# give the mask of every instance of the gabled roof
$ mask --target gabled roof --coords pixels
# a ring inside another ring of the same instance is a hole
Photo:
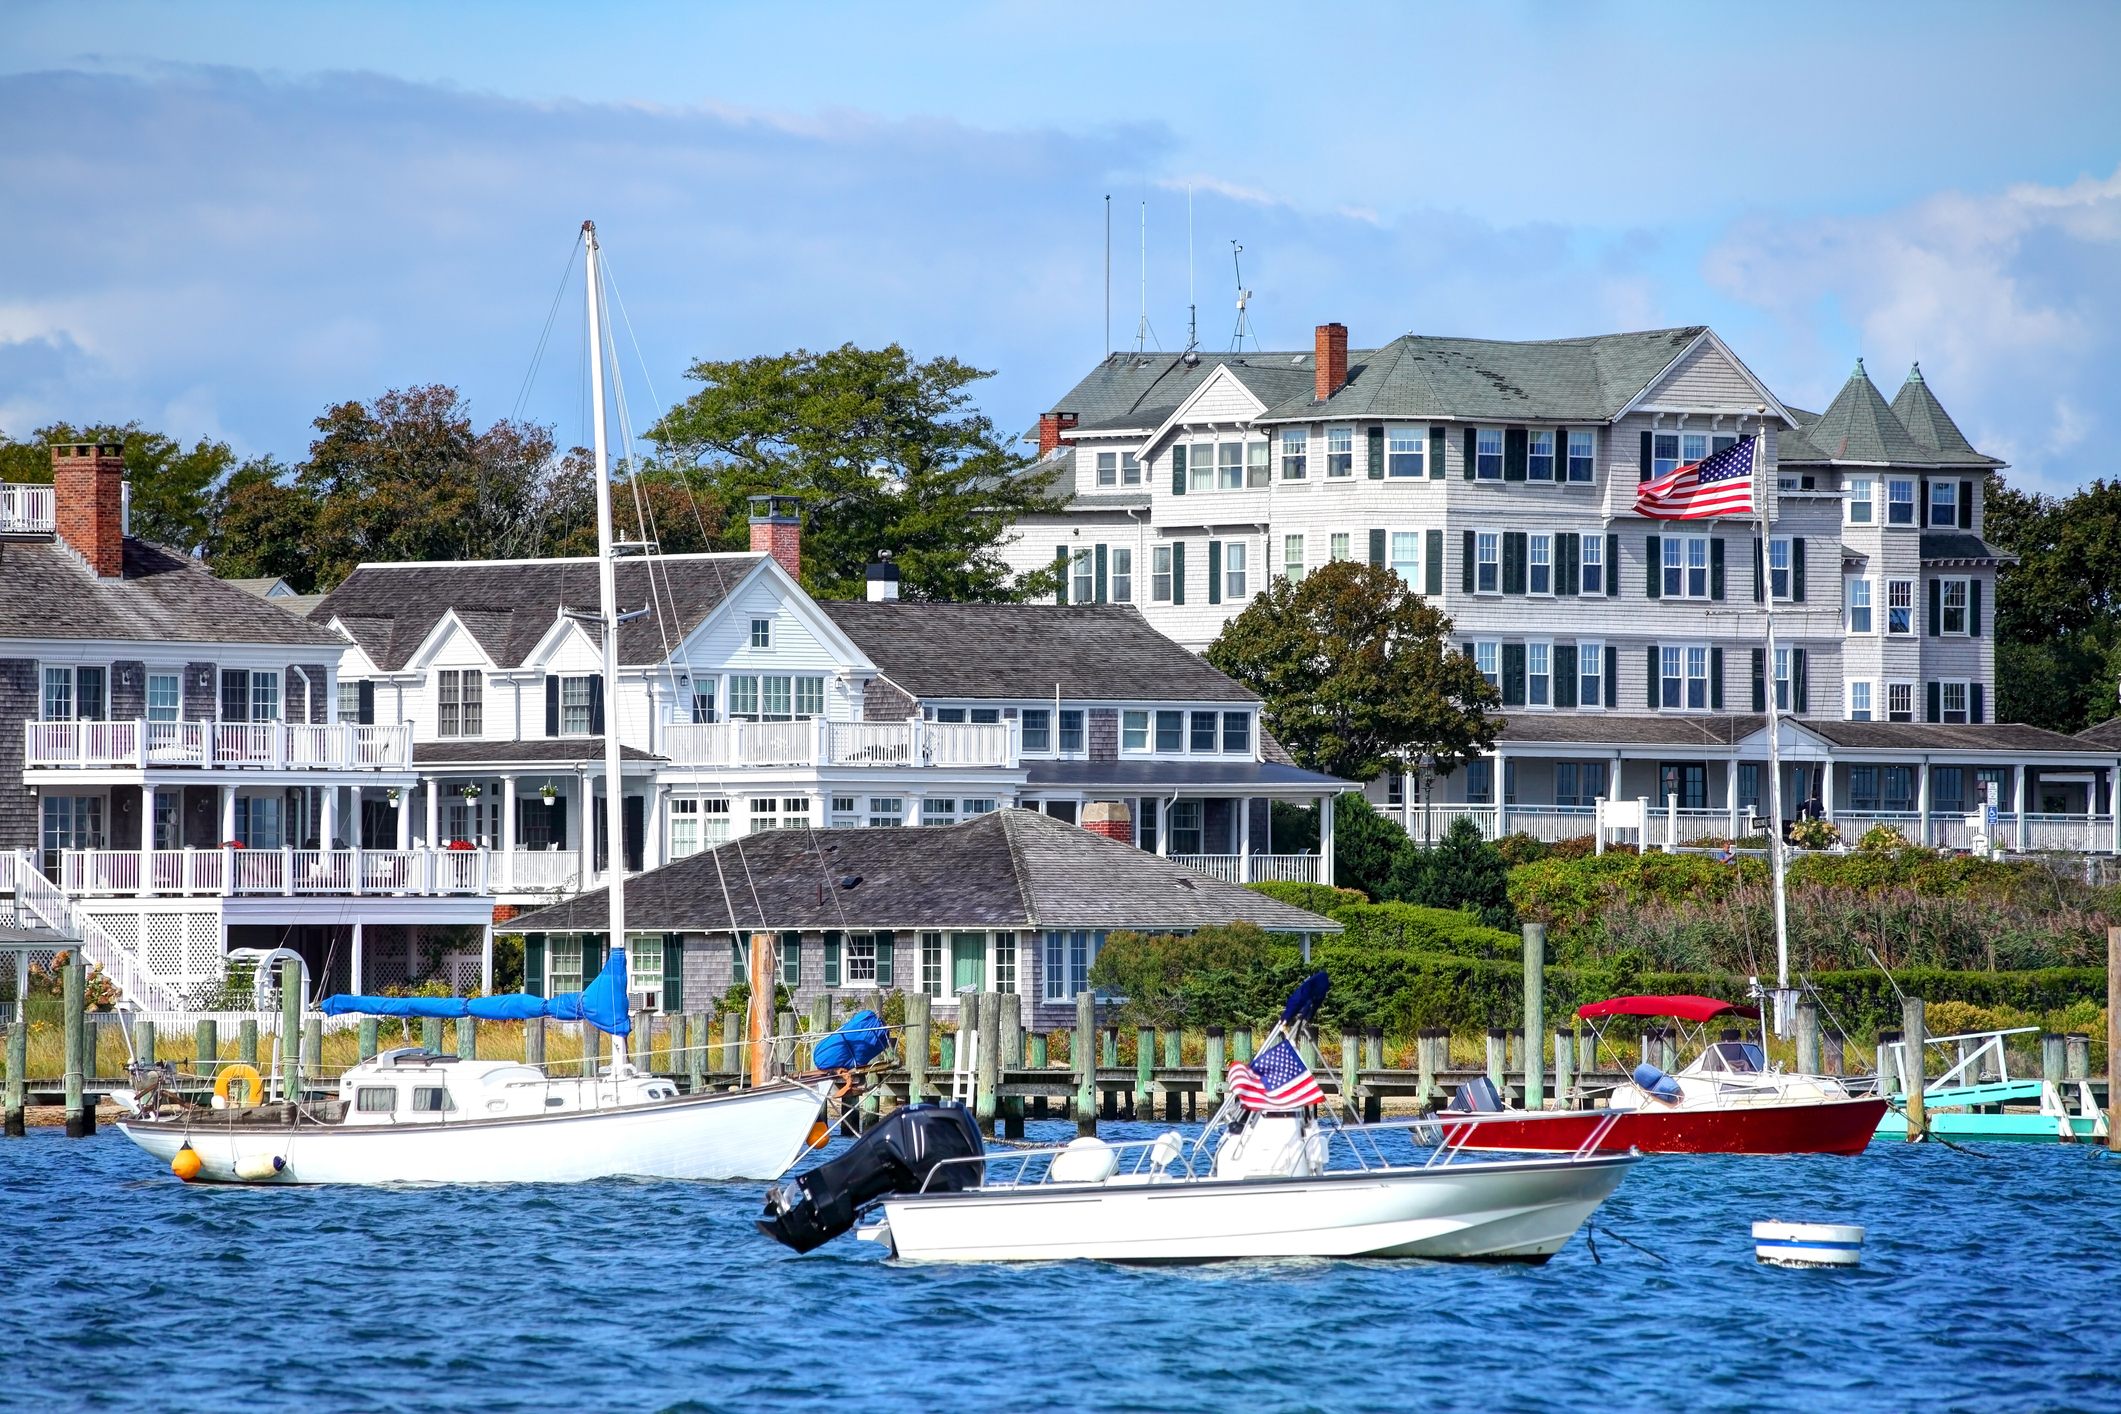
[[[2098,749],[2121,752],[2121,716],[2094,725],[2078,734],[2076,739]]]
[[[307,645],[337,653],[346,642],[322,624],[303,620],[268,600],[212,575],[200,562],[161,546],[129,537],[123,543],[122,578],[97,578],[77,555],[58,541],[13,541],[0,548],[0,639],[129,641],[179,643]]]
[[[1244,703],[1258,701],[1254,694],[1149,625],[1133,607],[1118,605],[965,604],[904,601],[826,601],[819,605],[891,682],[922,699],[1037,699],[1110,700],[1115,698]]]
[[[1809,423],[1800,418],[1802,441],[1787,434],[1778,439],[1777,464],[1848,462],[1922,467],[1934,464],[1938,458],[1913,438],[1870,381],[1860,358],[1849,379],[1825,412]]]
[[[1999,467],[2006,464],[1972,448],[1928,387],[1916,362],[1890,408],[1916,442],[1925,448],[1934,460],[1943,465],[1978,467]]]
[[[1182,354],[1114,352],[1096,366],[1051,409],[1074,414],[1078,419],[1069,434],[1107,431],[1148,433],[1163,424],[1177,408],[1203,386],[1217,369],[1227,365],[1263,403],[1272,405],[1313,387],[1313,355],[1308,352],[1257,352],[1212,354],[1197,351],[1190,361]]]
[[[593,558],[379,564],[362,564],[310,614],[319,626],[337,620],[384,673],[401,670],[450,609],[500,669],[521,667],[551,627],[561,607],[594,612],[599,599],[597,561]],[[619,608],[628,611],[646,606],[651,612],[620,627],[619,665],[649,666],[662,661],[767,556],[743,553],[682,555],[621,559],[616,567]]]
[[[648,931],[714,932],[754,929],[867,929],[929,926],[1186,930],[1243,920],[1277,931],[1338,932],[1340,924],[1242,887],[1223,883],[1159,856],[1032,811],[1008,808],[956,826],[895,829],[774,830],[747,836],[626,881],[626,924]],[[532,932],[605,930],[608,906],[603,889],[513,919],[510,927]],[[745,887],[724,890],[724,878],[743,878]]]

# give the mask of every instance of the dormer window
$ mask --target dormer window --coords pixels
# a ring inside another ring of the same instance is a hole
[[[437,735],[444,737],[478,737],[483,735],[483,676],[478,669],[442,670],[437,672]]]

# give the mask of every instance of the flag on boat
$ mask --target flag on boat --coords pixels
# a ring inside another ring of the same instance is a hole
[[[1681,466],[1639,486],[1634,509],[1642,516],[1661,519],[1739,517],[1752,514],[1757,437],[1748,436],[1702,460]]]
[[[1284,1110],[1325,1103],[1325,1097],[1312,1073],[1291,1043],[1285,1037],[1268,1048],[1249,1065],[1241,1061],[1230,1063],[1226,1077],[1229,1088],[1245,1109],[1255,1111]]]

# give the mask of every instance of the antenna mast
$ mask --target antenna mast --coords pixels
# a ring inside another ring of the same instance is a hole
[[[1190,354],[1198,348],[1196,290],[1194,256],[1195,249],[1193,221],[1193,188],[1189,182],[1187,189],[1189,293],[1189,313],[1186,352]]]
[[[1137,354],[1145,353],[1150,344],[1157,342],[1147,315],[1146,294],[1146,200],[1141,204],[1141,311],[1135,339],[1135,350]]]
[[[1248,315],[1248,305],[1252,292],[1245,288],[1242,278],[1240,257],[1243,247],[1233,239],[1233,267],[1236,276],[1237,298],[1236,302],[1237,316],[1231,346],[1231,352],[1242,352],[1245,338],[1251,336],[1256,352],[1259,345],[1257,337],[1250,325]]]
[[[1105,268],[1104,272],[1105,314],[1105,354],[1108,360],[1112,351],[1111,330],[1111,198],[1108,193],[1104,198],[1105,212]]]

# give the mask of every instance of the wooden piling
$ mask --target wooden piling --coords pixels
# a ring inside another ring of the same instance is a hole
[[[1095,993],[1086,989],[1076,994],[1076,1026],[1071,1043],[1071,1058],[1075,1064],[1077,1084],[1074,1109],[1079,1136],[1095,1136],[1098,1116],[1097,1055],[1098,1036]]]
[[[1529,922],[1522,925],[1523,999],[1525,1051],[1525,1110],[1537,1112],[1544,1109],[1544,980],[1545,930],[1542,924]]]
[[[1435,1032],[1433,1028],[1422,1028],[1417,1035],[1416,1054],[1418,1085],[1417,1104],[1424,1109],[1430,1104],[1435,1084],[1434,1043]]]
[[[215,1020],[203,1019],[195,1023],[195,1047],[194,1070],[200,1075],[210,1079],[217,1075],[219,1055],[218,1027]]]
[[[1675,1074],[1677,1070],[1677,1035],[1676,1028],[1659,1028],[1658,1036],[1659,1048],[1659,1068],[1669,1074]]]
[[[1225,1088],[1225,1075],[1228,1063],[1226,1029],[1220,1025],[1211,1025],[1206,1028],[1204,1044],[1204,1093],[1211,1109],[1220,1104]]]
[[[2121,927],[2110,927],[2108,933],[2107,993],[2108,1087],[2108,1144],[2110,1152],[2121,1151]]]
[[[1136,1089],[1134,1093],[1132,1117],[1137,1119],[1154,1118],[1153,1101],[1154,1092],[1153,1077],[1155,1058],[1155,1031],[1149,1027],[1137,1027]]]
[[[28,1026],[26,1014],[11,1021],[7,1033],[7,1082],[5,1096],[4,1123],[0,1123],[6,1137],[24,1137],[26,1133],[26,1079]]]
[[[706,1089],[706,1069],[711,1019],[705,1013],[693,1013],[684,1019],[686,1029],[685,1056],[688,1094],[698,1094]]]
[[[1878,1094],[1889,1098],[1901,1089],[1898,1068],[1890,1048],[1900,1040],[1902,1034],[1896,1030],[1881,1029],[1876,1036],[1876,1070],[1878,1078]]]
[[[321,1076],[322,1066],[323,1020],[322,1016],[311,1016],[304,1021],[302,1064],[313,1077]]]
[[[742,1085],[745,1070],[744,1059],[745,1019],[742,1014],[732,1011],[722,1016],[722,1043],[713,1060],[711,1072],[727,1075],[738,1085]]]
[[[474,1018],[466,1016],[456,1019],[455,1028],[456,1053],[460,1059],[476,1059],[476,1023]],[[642,1060],[646,1061],[646,1049],[644,1045]]]
[[[302,964],[298,958],[282,958],[280,979],[281,1011],[279,1035],[281,1095],[284,1102],[296,1103],[300,1100],[299,1079],[301,1018],[304,999],[302,991]]]
[[[1499,1028],[1491,1028],[1486,1032],[1487,1055],[1487,1077],[1501,1096],[1507,1097],[1507,1081],[1506,1032]]]
[[[1844,1072],[1844,1048],[1842,1036],[1836,1032],[1827,1032],[1821,1036],[1822,1060],[1825,1075],[1841,1076]]]
[[[1101,1067],[1106,1068],[1117,1068],[1119,1062],[1118,1057],[1117,1026],[1106,1026],[1101,1033]]]
[[[975,1119],[983,1131],[999,1135],[1000,1131],[995,1124],[1001,1063],[1000,1040],[1002,995],[996,992],[982,991],[971,996],[977,1033],[974,1055],[974,1085]]]
[[[533,1017],[525,1020],[523,1027],[523,1059],[526,1064],[542,1070],[546,1063],[546,1019],[542,1017]]]
[[[940,1070],[946,1074],[953,1074],[957,1069],[956,1048],[957,1034],[950,1032],[940,1033],[937,1044],[938,1062]]]
[[[441,1018],[428,1017],[422,1019],[422,1048],[438,1055],[444,1054],[443,1023]],[[585,1035],[588,1028],[585,1022]]]
[[[997,1065],[999,1070],[1019,1068],[1024,1064],[1024,1038],[1020,1001],[1015,993],[998,993],[997,1016],[998,1038]]]
[[[1588,1074],[1598,1069],[1597,1060],[1597,1033],[1587,1026],[1577,1034],[1577,1071],[1579,1075]]]
[[[238,1062],[257,1069],[259,1058],[259,1032],[257,1019],[246,1017],[239,1022]],[[262,1093],[249,1099],[251,1103],[263,1103]]]
[[[1029,1036],[1029,1067],[1040,1070],[1049,1068],[1048,1035],[1043,1032],[1031,1032]]]
[[[1341,1085],[1341,1099],[1344,1106],[1352,1110],[1355,1105],[1360,1082],[1361,1043],[1359,1033],[1343,1030],[1340,1035]]]
[[[1165,1029],[1162,1034],[1162,1066],[1167,1069],[1179,1069],[1182,1064],[1182,1031],[1178,1028],[1174,1027]]]
[[[797,1043],[797,1015],[794,1011],[784,1010],[776,1013],[776,1027],[772,1049],[772,1056],[776,1074],[787,1074],[794,1068]]]
[[[1231,1059],[1248,1063],[1254,1058],[1252,1028],[1248,1026],[1241,1026],[1234,1029],[1231,1038]]]
[[[147,1066],[155,1065],[156,1040],[154,1023],[146,1017],[139,1017],[133,1021],[133,1054],[137,1064]]]
[[[1364,1038],[1364,1068],[1372,1071],[1384,1069],[1383,1040],[1383,1028],[1379,1026],[1370,1026],[1365,1029]]]
[[[1924,1138],[1926,1133],[1925,1002],[1921,997],[1906,997],[1903,1002],[1903,1020],[1906,1094],[1907,1138],[1911,1142]]]
[[[84,1118],[83,1050],[88,1041],[86,1037],[87,1022],[84,1011],[85,987],[85,969],[77,954],[62,971],[64,1071],[64,1107],[65,1135],[70,1138],[85,1137],[92,1132],[92,1119]]]
[[[828,992],[815,997],[812,1004],[808,1040],[808,1050],[813,1059],[807,1060],[800,1068],[806,1070],[815,1068],[814,1058],[816,1045],[825,1036],[830,1033],[834,1026],[832,999]]]
[[[358,1047],[359,1059],[363,1061],[371,1059],[378,1053],[379,1041],[379,1023],[377,1018],[364,1016],[359,1023],[358,1032]],[[526,1036],[528,1026],[532,1023],[526,1022]]]
[[[2071,1032],[2064,1035],[2065,1057],[2065,1078],[2069,1080],[2089,1079],[2089,1033]]]
[[[930,999],[924,992],[911,992],[906,995],[903,1049],[908,1079],[908,1103],[922,1103],[928,1094],[927,1074],[930,1040]]]
[[[2059,1085],[2064,1078],[2064,1036],[2060,1033],[2042,1032],[2039,1036],[2042,1081],[2050,1085]]]
[[[1574,1099],[1575,1093],[1573,1067],[1577,1039],[1574,1029],[1554,1032],[1554,1052],[1555,1068],[1554,1083],[1556,1108],[1566,1110],[1575,1108]]]
[[[1821,1074],[1819,1021],[1817,1002],[1801,999],[1796,1005],[1795,1016],[1796,1066],[1799,1073],[1810,1075]]]

